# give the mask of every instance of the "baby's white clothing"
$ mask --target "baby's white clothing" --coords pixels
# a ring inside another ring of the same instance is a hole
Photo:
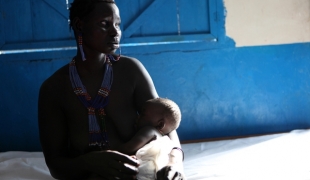
[[[157,139],[152,141],[137,151],[136,156],[140,163],[140,165],[138,168],[139,172],[137,176],[137,180],[155,180],[156,178],[156,172],[168,164],[169,160],[169,155],[173,147],[173,142],[168,136],[164,136],[162,137],[157,137]]]

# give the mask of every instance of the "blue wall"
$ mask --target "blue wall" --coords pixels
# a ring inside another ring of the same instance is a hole
[[[180,105],[183,115],[181,127],[178,130],[181,140],[185,140],[233,136],[237,136],[288,131],[294,129],[310,127],[310,43],[298,44],[271,46],[217,49],[218,50],[203,50],[195,52],[170,52],[153,55],[136,55],[142,61],[152,76],[160,96],[168,97],[176,101]]]
[[[217,38],[217,42],[185,43],[181,44],[126,47],[122,49],[123,54],[137,58],[144,64],[152,77],[160,97],[167,97],[177,102],[181,109],[183,117],[178,132],[181,140],[187,140],[239,136],[281,132],[296,129],[310,128],[310,43],[305,43],[282,45],[246,47],[235,47],[233,40],[225,36],[225,12],[222,1],[209,0],[211,11],[216,1],[217,14],[212,13],[210,24],[212,27],[210,31]],[[33,39],[33,33],[28,33],[29,37],[19,31],[15,26],[20,24],[21,19],[29,16],[0,16],[0,132],[0,151],[41,151],[38,134],[37,115],[37,105],[39,88],[43,81],[59,68],[69,62],[75,54],[73,50],[33,53],[29,53],[1,55],[1,50],[25,48],[73,46],[73,42],[69,30],[65,38],[61,36],[67,28],[66,6],[50,1],[48,7],[45,1],[33,6],[35,13],[29,13],[36,20],[30,28],[35,32],[40,33],[46,29],[54,33],[50,38],[51,33],[39,41]],[[40,19],[38,8],[44,15],[45,7],[54,19],[61,15],[57,22],[63,23],[51,30],[50,24],[40,24],[46,16]],[[0,1],[0,11],[4,14],[16,11],[14,1]],[[129,12],[126,16],[129,24],[131,16],[136,16],[136,11],[126,11],[127,5],[133,5],[126,1],[120,8],[124,12]],[[11,23],[9,27],[15,30],[9,35],[4,35],[11,30],[4,31],[1,22]],[[28,39],[22,39],[16,44],[10,44],[19,35]],[[22,6],[29,5],[30,1],[24,1]],[[163,9],[159,14],[167,15]],[[141,3],[134,5],[142,7]],[[153,2],[150,0],[141,2]],[[24,30],[29,28],[20,28]],[[55,9],[59,11],[55,13]]]
[[[310,43],[297,44],[238,48],[233,47],[220,49],[192,51],[174,51],[158,53],[143,53],[143,48],[135,48],[124,50],[132,52],[125,55],[137,57],[145,65],[152,77],[160,96],[171,98],[178,103],[182,111],[183,116],[181,125],[178,130],[181,140],[185,140],[269,133],[278,132],[310,127]],[[0,79],[1,83],[0,90],[1,94],[0,115],[0,151],[15,150],[26,150],[31,151],[40,150],[37,122],[37,100],[39,87],[44,80],[60,67],[70,61],[70,56],[75,54],[67,51],[67,57],[57,59],[15,60],[2,58],[0,62]],[[44,53],[50,56],[60,56],[56,53]],[[39,53],[35,56],[40,57]]]

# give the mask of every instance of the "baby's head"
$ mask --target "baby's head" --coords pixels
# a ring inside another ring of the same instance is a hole
[[[156,98],[146,101],[145,103],[141,113],[140,114],[137,123],[138,130],[139,129],[145,126],[152,126],[154,127],[163,134],[165,135],[178,128],[179,125],[181,120],[181,113],[179,108],[177,104],[171,100],[164,98]]]

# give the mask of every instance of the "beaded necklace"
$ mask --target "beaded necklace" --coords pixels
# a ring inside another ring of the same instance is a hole
[[[106,60],[104,66],[105,70],[104,73],[104,77],[102,82],[101,87],[98,91],[98,93],[94,99],[91,99],[91,97],[88,93],[79,76],[76,67],[75,58],[73,58],[69,65],[69,69],[70,79],[74,92],[78,97],[84,106],[87,108],[88,112],[89,136],[89,147],[98,147],[100,148],[109,147],[109,143],[106,129],[105,120],[105,115],[104,107],[108,104],[109,98],[108,96],[110,91],[113,80],[113,71],[111,62],[116,62],[119,58],[116,61],[112,55],[106,55]],[[98,110],[98,113],[101,120],[101,129],[96,117],[95,111]]]

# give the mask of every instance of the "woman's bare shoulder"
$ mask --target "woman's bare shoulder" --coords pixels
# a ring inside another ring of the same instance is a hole
[[[141,61],[133,57],[125,56],[121,56],[120,60],[116,63],[119,64],[121,66],[126,66],[127,68],[130,67],[135,68],[133,67],[140,68],[141,66],[143,67],[142,63],[140,62]]]
[[[120,61],[124,61],[129,63],[132,62],[133,63],[139,61],[139,60],[133,57],[127,56],[123,56],[123,54],[120,58]]]
[[[41,87],[41,91],[44,90],[52,90],[54,91],[59,88],[64,86],[64,82],[65,84],[69,76],[69,69],[68,64],[62,67],[55,72],[42,83]]]

